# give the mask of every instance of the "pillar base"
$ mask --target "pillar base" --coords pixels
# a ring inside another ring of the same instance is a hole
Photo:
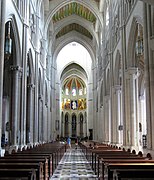
[[[4,157],[5,151],[6,150],[1,148],[0,151],[0,157]]]

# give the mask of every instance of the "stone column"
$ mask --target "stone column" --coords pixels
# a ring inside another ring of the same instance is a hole
[[[72,134],[72,116],[69,116],[69,120],[68,129],[68,133],[71,138]]]
[[[83,137],[86,137],[86,131],[87,133],[86,126],[86,121],[84,116],[83,125]]]
[[[43,121],[43,101],[41,96],[39,96],[38,107],[38,115],[39,113],[38,118],[39,122],[38,127],[38,137],[39,135],[38,139],[39,137],[39,142],[43,142],[43,123],[42,125]]]
[[[129,121],[130,127],[130,129],[127,129],[128,131],[130,143],[131,146],[136,146],[137,144],[137,114],[136,110],[137,106],[136,95],[137,92],[136,87],[136,78],[137,78],[139,74],[138,74],[139,72],[137,68],[129,68],[127,72],[126,72],[127,74],[128,86],[127,88],[129,88],[128,95],[128,99],[130,99],[126,102],[128,103],[127,105],[128,113],[129,113],[127,121]]]
[[[19,119],[18,114],[19,116],[18,111],[18,109],[20,105],[19,104],[19,75],[21,74],[19,74],[22,70],[22,68],[18,66],[11,66],[10,69],[12,71],[13,75],[13,80],[12,78],[13,83],[12,92],[12,112],[11,117],[12,115],[11,120],[11,139],[12,145],[16,146],[18,141],[18,130],[17,132],[18,125],[18,121]]]
[[[121,105],[120,99],[121,87],[120,85],[116,85],[115,87],[114,85],[114,97],[113,95],[114,99],[113,101],[114,103],[112,113],[115,115],[111,117],[113,118],[112,122],[113,120],[113,142],[116,143],[120,143],[120,138],[121,140],[120,132],[122,132],[118,130],[119,125],[123,125],[121,123],[121,110],[120,103]]]
[[[121,100],[121,87],[122,86],[118,85],[114,88],[116,88],[116,98],[117,104],[116,102],[117,108],[117,128],[116,126],[118,133],[117,139],[118,137],[117,141],[119,144],[123,144],[123,125],[122,116],[122,111],[121,113],[122,109],[121,105],[122,107]],[[120,128],[119,126],[120,124]]]
[[[5,35],[5,15],[6,5],[6,1],[4,0],[0,0],[0,136],[2,133],[2,109],[3,93],[3,80],[4,64],[4,51]],[[1,150],[1,135],[0,137],[0,152]]]
[[[34,118],[34,86],[35,88],[34,84],[28,84],[28,104],[27,109],[28,111],[27,116],[28,128],[28,132],[25,133],[28,133],[29,137],[29,142],[32,146],[34,142],[33,139],[33,135],[34,131],[33,133],[34,125],[34,121],[35,123]]]
[[[117,133],[117,127],[118,125],[117,120],[118,108],[117,110],[118,104],[116,90],[116,86],[112,87],[112,96],[111,94],[112,99],[111,108],[112,106],[111,113],[112,111],[111,115],[112,113],[111,124],[112,122],[111,131],[111,142],[113,143],[117,143],[117,136],[118,138]]]
[[[45,104],[44,111],[44,118],[43,122],[44,126],[44,141],[47,142],[48,138],[48,106],[49,105]],[[45,123],[44,121],[45,119]]]
[[[28,26],[25,21],[23,24],[22,39],[22,57],[23,69],[22,84],[21,95],[22,93],[21,100],[21,135],[20,142],[21,140],[20,144],[24,146],[25,144],[26,146],[26,109],[27,105],[26,107],[27,99],[26,101],[27,97],[27,40],[28,40],[27,36]]]
[[[19,103],[18,110],[18,114],[17,129],[17,143],[20,147],[20,144],[21,140],[20,142],[21,136],[21,119],[20,118],[21,108],[20,104],[21,106],[21,95],[22,97],[21,92],[21,87],[22,81],[21,83],[22,77],[22,73],[20,70],[18,78],[19,79],[18,82],[19,80],[18,85],[19,85],[18,94],[18,105]]]
[[[152,122],[153,116],[152,112],[154,112],[153,108],[152,110],[153,95],[151,93],[154,91],[150,88],[153,88],[153,76],[152,72],[153,66],[153,62],[150,62],[150,54],[152,54],[152,52],[150,52],[150,36],[149,38],[150,34],[150,24],[149,5],[148,5],[145,3],[144,2],[143,9],[143,13],[144,27],[143,25],[144,31],[144,53],[145,71],[145,79],[146,97],[146,111],[147,129],[147,148],[150,149],[154,149],[152,141],[154,136],[153,137],[154,130],[153,132]],[[151,72],[151,77],[150,74],[150,70]],[[150,81],[152,81],[152,85],[151,83]]]
[[[97,112],[96,108],[98,107],[96,107],[97,97],[97,74],[96,76],[97,72],[96,74],[97,70],[97,67],[96,66],[92,69],[93,71],[93,90],[92,88],[93,92],[93,99],[92,103],[93,103],[91,108],[91,110],[89,106],[88,111],[89,117],[88,122],[90,118],[91,119],[91,122],[89,122],[91,126],[89,126],[89,129],[93,129],[93,137],[91,138],[96,139],[97,133],[97,125],[96,120],[97,114],[96,110]],[[90,101],[88,99],[89,103],[88,101],[88,106],[90,105]],[[90,116],[91,114],[91,117]],[[92,120],[91,118],[92,117]]]
[[[34,104],[35,102],[34,111],[34,130],[33,128],[34,136],[34,145],[37,144],[39,138],[38,135],[38,126],[39,122],[38,117],[38,58],[39,54],[35,49],[35,77],[36,75],[35,82],[34,97]]]
[[[84,116],[85,128],[85,134],[86,138],[88,135],[87,130],[88,132],[87,125],[87,116]]]
[[[126,128],[126,92],[125,83],[126,85],[125,77],[126,61],[126,34],[125,21],[124,16],[125,18],[125,12],[124,1],[122,0],[120,2],[121,7],[120,8],[120,27],[121,25],[120,30],[121,39],[122,55],[121,53],[122,57],[121,56],[122,62],[121,60],[122,64],[122,110],[123,118],[122,116],[123,120],[123,145],[126,145],[127,143],[127,132],[125,128]]]
[[[106,100],[105,107],[105,115],[104,122],[105,120],[104,124],[105,130],[105,135],[104,133],[105,137],[105,141],[109,142],[111,137],[110,138],[111,128],[110,113],[110,98],[108,94],[106,97],[105,95],[105,102]]]

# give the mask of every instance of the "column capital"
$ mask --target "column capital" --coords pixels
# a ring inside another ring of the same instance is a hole
[[[104,96],[105,101],[109,101],[110,97],[110,95],[105,95],[107,96]]]
[[[116,90],[114,91],[120,91],[121,89],[121,85],[116,85],[112,87]]]
[[[18,71],[22,73],[23,69],[23,68],[17,65],[12,65],[11,67],[10,65],[10,70],[13,71]]]
[[[140,101],[145,100],[145,96],[144,95],[140,95],[139,98],[139,100],[142,100]]]
[[[121,85],[115,85],[111,88],[114,90],[112,91],[116,93],[117,92],[121,92]]]
[[[134,79],[138,78],[140,76],[140,72],[141,73],[139,68],[135,67],[132,67],[128,68],[125,72],[126,75],[126,79],[129,79],[131,75],[132,76],[133,76]]]
[[[34,89],[35,87],[36,86],[32,83],[30,84],[29,84],[26,86],[30,89]]]
[[[42,101],[43,101],[41,93],[38,97],[39,100]]]

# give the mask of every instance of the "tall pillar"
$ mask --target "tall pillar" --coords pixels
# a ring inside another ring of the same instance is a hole
[[[87,134],[86,127],[86,120],[84,118],[83,125],[83,137],[86,137],[87,136],[86,132]]]
[[[47,142],[48,138],[48,105],[46,104],[45,103],[44,114],[43,124],[45,124],[44,127],[44,141]],[[59,127],[60,126],[56,127],[59,128]],[[45,122],[44,123],[44,121],[45,121]]]
[[[69,116],[69,118],[68,131],[69,137],[73,136],[72,135],[72,116]]]
[[[111,128],[110,113],[110,98],[108,94],[106,97],[105,95],[105,102],[106,100],[105,107],[105,111],[104,109],[105,113],[105,114],[104,122],[105,120],[104,124],[105,130],[104,137],[105,135],[105,141],[110,142],[111,138],[110,140],[111,136]]]
[[[153,101],[153,97],[152,93],[154,88],[153,87],[153,73],[152,75],[153,67],[153,59],[150,60],[150,54],[152,54],[150,46],[150,25],[150,21],[149,6],[148,4],[144,3],[143,8],[143,16],[144,24],[143,29],[144,27],[144,53],[145,71],[145,79],[146,97],[146,111],[147,129],[147,148],[150,149],[154,149],[153,140],[153,133],[154,133],[152,124],[153,115],[152,113],[154,112],[152,108],[153,107],[152,105]],[[150,72],[151,70],[151,74]]]
[[[114,98],[112,102],[113,102],[113,106],[112,113],[113,114],[115,115],[112,117],[112,127],[113,125],[112,132],[113,130],[112,136],[113,136],[112,138],[114,143],[119,143],[120,141],[119,128],[118,130],[119,125],[123,125],[121,123],[121,116],[120,101],[120,95],[121,87],[120,85],[116,85],[115,87],[114,85],[114,91],[113,95],[114,93],[113,98]]]
[[[26,107],[27,99],[26,101],[27,97],[27,42],[28,38],[27,37],[28,26],[25,21],[23,24],[22,45],[22,54],[23,70],[22,82],[22,86],[21,95],[22,93],[21,100],[21,132],[20,136],[21,134],[20,142],[21,146],[27,145],[26,144]]]
[[[125,70],[127,65],[126,62],[126,33],[125,20],[124,16],[125,18],[125,7],[124,2],[125,1],[121,0],[120,5],[121,5],[120,12],[120,21],[121,29],[120,27],[121,40],[122,54],[122,58],[121,56],[122,62],[121,60],[122,64],[122,110],[123,118],[122,116],[123,120],[123,145],[126,145],[127,143],[127,133],[128,135],[126,128],[126,91],[127,89],[125,87],[126,82],[125,75]]]
[[[2,104],[3,98],[3,80],[4,64],[4,51],[5,35],[5,17],[6,1],[4,0],[0,0],[0,13],[1,11],[0,16],[0,151],[1,149],[1,142],[2,126],[2,106],[3,102]]]
[[[76,130],[77,132],[77,136],[80,136],[80,116],[78,116],[77,122],[77,126]]]
[[[38,116],[38,58],[39,54],[36,50],[35,52],[35,76],[36,74],[35,82],[34,97],[34,104],[35,102],[34,111],[34,131],[33,129],[34,135],[34,145],[38,143],[38,138],[39,140],[38,133],[38,127],[39,123]]]
[[[113,116],[112,114],[111,122],[112,126],[111,124],[111,142],[113,143],[117,143],[117,108],[116,93],[116,88],[114,87],[110,88],[112,89],[111,94],[112,92],[111,98],[112,96],[112,99],[111,108],[112,106],[111,111],[113,113],[110,113],[115,115]]]
[[[19,89],[18,90],[18,114],[17,129],[17,143],[20,147],[20,144],[21,140],[20,142],[21,135],[21,120],[20,116],[21,110],[21,105],[20,107],[21,103],[20,105],[21,101],[21,88],[22,80],[21,82],[22,78],[22,75],[23,69],[22,72],[20,70],[18,78],[19,79],[18,82]]]
[[[128,84],[127,89],[128,87],[127,106],[127,110],[128,114],[127,119],[128,123],[127,130],[128,145],[134,146],[138,145],[137,144],[137,112],[136,110],[137,106],[136,92],[137,94],[136,86],[136,79],[138,78],[139,72],[137,68],[129,68],[127,72],[127,80]]]
[[[117,141],[119,144],[123,144],[123,126],[122,113],[122,109],[121,105],[122,107],[121,102],[121,86],[118,85],[116,88],[116,92],[117,106],[117,127],[118,125],[117,129],[118,133],[118,137]]]
[[[19,104],[19,78],[20,74],[18,73],[22,72],[22,68],[18,66],[11,66],[10,69],[12,71],[13,75],[13,79],[12,82],[13,80],[12,95],[12,106],[11,123],[11,141],[12,145],[16,146],[18,141],[18,124],[19,116],[18,118],[19,112],[18,114],[18,109],[20,105]]]
[[[29,142],[32,146],[33,144],[33,135],[34,131],[33,133],[34,127],[34,121],[35,123],[34,118],[34,86],[35,88],[34,84],[28,84],[28,104],[27,109],[28,111],[27,116],[28,128],[28,132],[25,133],[28,133]]]
[[[41,96],[39,96],[38,107],[38,115],[39,113],[38,118],[39,122],[38,127],[38,135],[39,137],[38,138],[40,143],[43,142],[43,132],[44,134],[43,129],[43,101]]]

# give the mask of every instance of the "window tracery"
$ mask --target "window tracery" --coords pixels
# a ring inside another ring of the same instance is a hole
[[[86,93],[87,95],[85,83],[79,77],[75,76],[76,77],[71,77],[67,79],[63,85],[62,89],[63,90],[61,91],[66,93],[62,93],[62,101],[61,106],[62,110],[85,110],[86,108]]]

